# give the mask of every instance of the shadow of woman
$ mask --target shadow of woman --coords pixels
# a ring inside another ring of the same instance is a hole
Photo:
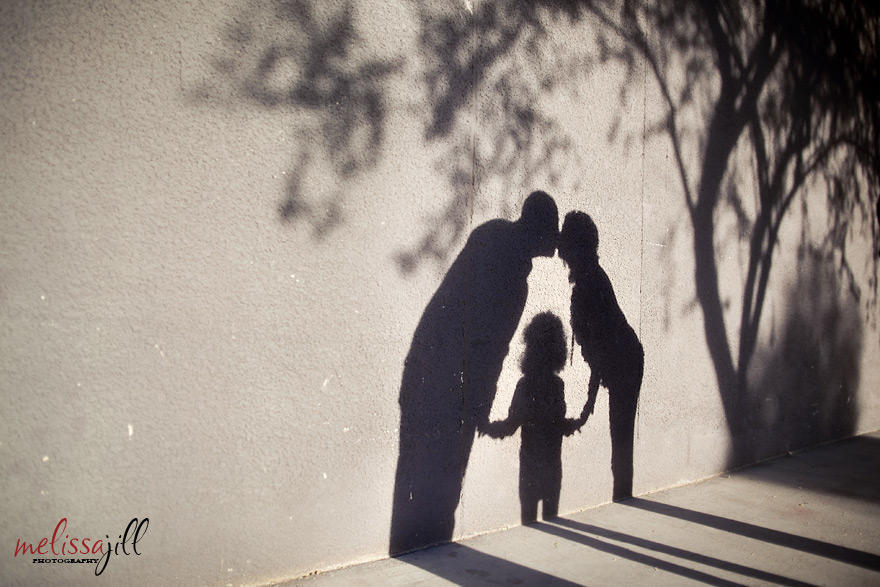
[[[634,425],[644,366],[644,352],[636,334],[627,321],[617,302],[610,280],[598,261],[598,230],[590,217],[583,212],[573,211],[566,214],[559,240],[559,256],[570,268],[570,281],[574,284],[571,301],[571,322],[574,338],[581,348],[581,352],[591,371],[588,387],[588,399],[583,411],[588,417],[593,411],[600,384],[609,390],[609,419],[612,450],[613,500],[618,501],[632,497]]]

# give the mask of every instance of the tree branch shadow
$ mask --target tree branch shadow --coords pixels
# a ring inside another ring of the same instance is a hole
[[[490,215],[511,218],[527,193],[538,187],[555,189],[578,163],[573,142],[559,122],[540,108],[540,100],[554,89],[565,76],[575,76],[584,64],[573,61],[555,69],[547,67],[549,35],[548,25],[555,15],[532,3],[480,2],[470,15],[421,5],[416,10],[421,29],[419,53],[424,59],[424,78],[431,113],[425,123],[425,141],[450,145],[436,163],[436,170],[447,178],[450,195],[424,223],[425,228],[414,243],[394,255],[402,274],[410,274],[425,262],[444,263],[456,249],[476,213],[491,207]]]
[[[696,296],[733,446],[730,461],[732,466],[783,451],[789,443],[813,443],[851,433],[855,414],[838,407],[835,388],[820,404],[819,420],[838,418],[835,426],[820,426],[791,386],[784,387],[788,396],[779,407],[799,423],[775,442],[768,442],[780,417],[770,417],[760,404],[767,387],[751,388],[752,364],[758,353],[764,366],[775,349],[759,349],[759,331],[777,251],[782,247],[781,228],[799,201],[803,218],[824,202],[829,227],[815,247],[822,259],[833,259],[851,294],[828,306],[811,308],[820,314],[804,315],[793,297],[791,311],[801,319],[822,322],[825,315],[853,314],[861,303],[876,315],[877,257],[871,254],[865,267],[851,267],[848,246],[857,227],[868,227],[873,251],[878,247],[878,231],[874,204],[880,197],[880,129],[880,108],[874,80],[880,65],[880,10],[868,3],[827,2],[820,5],[804,2],[709,3],[675,1],[578,2],[578,18],[590,18],[621,43],[609,57],[630,67],[634,60],[643,59],[663,100],[666,118],[651,125],[645,136],[665,134],[672,148],[693,234]],[[722,213],[732,216],[736,240],[749,248],[742,291],[731,291],[721,277],[719,241]],[[791,340],[787,351],[804,359],[817,353],[842,353],[848,374],[822,373],[823,383],[844,379],[849,395],[858,379],[858,356],[862,347],[831,338],[793,353]],[[728,327],[731,294],[742,296],[738,328]],[[807,291],[818,307],[829,299],[825,289]],[[746,152],[751,163],[742,168],[735,152]],[[743,186],[753,186],[752,205],[740,191]],[[635,91],[638,82],[630,78],[621,91]],[[854,336],[861,336],[860,322],[851,324]],[[861,287],[867,286],[874,295],[863,297]]]
[[[381,157],[388,116],[386,85],[389,79],[401,71],[403,58],[379,58],[363,49],[365,39],[356,27],[351,0],[334,6],[303,0],[275,0],[260,2],[255,0],[246,5],[230,22],[221,35],[219,49],[210,58],[210,76],[190,93],[195,102],[219,105],[243,105],[292,116],[293,153],[284,193],[278,208],[279,219],[284,222],[303,221],[310,225],[316,238],[323,238],[344,221],[345,183],[376,166]],[[324,175],[331,189],[318,201],[304,189],[308,178],[316,174]]]
[[[709,3],[696,0],[543,0],[527,3],[482,0],[469,11],[462,6],[409,5],[420,31],[414,56],[380,57],[358,26],[354,0],[332,6],[310,0],[251,1],[224,31],[206,83],[191,93],[199,102],[242,104],[289,116],[293,123],[292,165],[277,213],[282,222],[303,222],[319,240],[344,224],[349,185],[382,162],[389,117],[389,83],[402,77],[426,94],[423,134],[426,147],[441,147],[434,166],[448,186],[409,242],[402,242],[392,257],[403,275],[411,275],[426,263],[447,264],[477,217],[511,217],[525,195],[537,187],[572,192],[582,190],[576,141],[546,102],[560,91],[577,92],[585,76],[603,67],[623,67],[622,101],[650,80],[662,101],[662,115],[646,123],[640,141],[662,138],[670,145],[693,241],[695,293],[732,443],[731,466],[792,445],[850,433],[854,415],[834,402],[820,404],[823,418],[836,414],[840,427],[810,424],[773,446],[766,444],[768,430],[782,421],[757,403],[771,378],[764,369],[787,370],[770,355],[786,350],[762,347],[761,323],[779,250],[805,245],[784,240],[782,228],[793,217],[823,210],[829,223],[822,239],[811,244],[825,264],[831,258],[841,279],[829,285],[849,288],[849,296],[805,313],[794,299],[790,311],[797,320],[823,320],[824,314],[850,316],[846,305],[863,306],[876,324],[880,235],[876,207],[880,194],[880,7],[866,1],[813,3],[802,0]],[[804,353],[840,353],[852,374],[826,373],[828,383],[845,380],[848,393],[855,393],[859,348],[841,341],[819,340]],[[742,286],[735,289],[722,279],[722,247],[730,243],[748,250]],[[853,266],[852,236],[860,230],[873,246],[865,266]],[[570,25],[587,26],[583,46],[562,52],[566,37],[557,33]],[[620,135],[623,108],[605,138],[608,143],[635,138]],[[785,401],[791,419],[813,422],[801,408]],[[315,177],[322,177],[323,194],[308,193]],[[730,316],[731,301],[738,298],[739,316]],[[825,289],[813,289],[818,300],[829,300]],[[722,231],[732,225],[732,238]]]

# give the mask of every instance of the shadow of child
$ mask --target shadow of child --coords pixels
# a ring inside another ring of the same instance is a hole
[[[485,431],[492,438],[502,438],[512,435],[518,428],[522,429],[521,438],[519,492],[521,504],[521,522],[525,524],[537,521],[538,502],[543,502],[542,517],[546,520],[557,516],[562,474],[561,452],[562,438],[572,434],[583,426],[588,416],[586,409],[578,419],[565,418],[566,408],[564,393],[564,383],[558,374],[564,367],[566,356],[566,341],[561,320],[550,311],[536,315],[524,331],[525,352],[520,366],[523,374],[516,387],[507,418],[489,423]]]

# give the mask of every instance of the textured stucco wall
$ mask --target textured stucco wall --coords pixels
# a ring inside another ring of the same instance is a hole
[[[9,583],[89,583],[93,565],[35,565],[12,554],[18,538],[37,542],[67,516],[69,536],[115,537],[132,517],[151,518],[138,557],[112,557],[105,572],[114,583],[217,584],[267,581],[386,555],[397,449],[398,395],[403,362],[420,315],[470,230],[492,217],[516,218],[521,200],[535,188],[552,193],[562,213],[579,208],[592,214],[600,230],[600,256],[624,312],[646,347],[646,369],[637,424],[635,491],[641,493],[715,474],[727,465],[729,440],[694,290],[690,229],[668,140],[645,130],[663,113],[661,97],[638,60],[633,78],[615,61],[579,68],[578,52],[595,50],[591,24],[543,15],[549,34],[518,41],[499,57],[468,64],[468,50],[506,38],[503,29],[491,38],[471,24],[485,2],[456,2],[430,11],[404,2],[361,2],[297,12],[280,4],[218,1],[198,3],[4,2],[0,8],[0,328],[0,575]],[[476,439],[457,515],[456,537],[518,524],[518,439]],[[611,496],[606,396],[601,395],[594,419],[563,444],[562,512],[604,503]],[[569,283],[557,258],[535,261],[525,312],[499,383],[492,417],[504,417],[517,380],[522,326],[538,312],[551,309],[568,324]],[[877,330],[856,304],[854,328],[839,336],[861,340],[855,358],[854,433],[880,426]],[[791,249],[777,258],[761,332],[768,345],[781,339],[803,260]],[[719,229],[720,286],[732,317],[743,278],[743,244]],[[464,74],[443,77],[444,61],[426,48],[423,22],[446,22],[440,31],[464,31],[450,59]],[[309,81],[318,93],[285,98],[320,53],[346,46],[324,64],[347,91],[324,93],[321,76]],[[570,417],[580,412],[589,371],[577,354],[563,374]],[[254,82],[266,46],[282,46],[289,56]],[[795,223],[780,241],[797,242],[801,226]],[[437,95],[458,97],[445,106]]]

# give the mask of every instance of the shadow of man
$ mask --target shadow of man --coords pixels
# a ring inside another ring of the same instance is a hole
[[[466,467],[476,431],[485,431],[502,365],[525,306],[528,290],[527,281],[534,257],[554,255],[558,233],[558,210],[551,196],[537,190],[525,200],[520,218],[515,223],[497,218],[475,228],[424,311],[416,330],[404,366],[399,399],[401,418],[399,452],[395,482],[389,551],[393,555],[451,540]]]
[[[618,501],[632,497],[634,425],[644,366],[644,353],[641,343],[619,307],[609,278],[598,262],[598,231],[591,218],[583,212],[573,211],[566,214],[559,240],[559,256],[570,268],[570,281],[574,284],[571,301],[571,322],[574,339],[581,347],[581,352],[591,371],[588,387],[588,398],[582,416],[589,416],[593,411],[600,384],[608,388],[610,429],[612,448],[613,500]]]

